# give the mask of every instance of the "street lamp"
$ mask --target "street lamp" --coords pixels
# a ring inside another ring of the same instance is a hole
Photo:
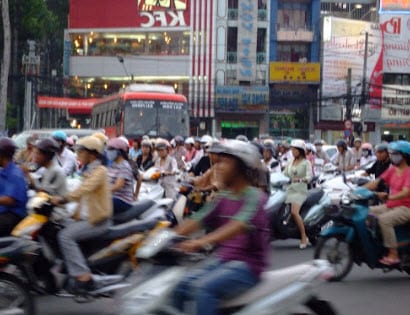
[[[126,75],[128,77],[131,79],[131,83],[134,80],[133,75],[128,73],[127,69],[124,63],[124,57],[123,57],[119,55],[116,56],[118,60],[121,64]]]

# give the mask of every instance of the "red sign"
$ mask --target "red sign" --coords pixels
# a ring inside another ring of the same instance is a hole
[[[380,3],[380,10],[383,11],[409,11],[410,9],[410,0],[381,0]]]
[[[97,0],[70,0],[69,21],[69,28],[75,29],[90,28],[94,29],[99,28],[115,28],[156,27],[172,27],[174,28],[190,26],[190,0],[184,0],[103,0],[105,1]]]
[[[92,107],[96,103],[98,99],[94,98],[83,99],[65,98],[56,97],[38,96],[37,99],[37,108],[42,108],[66,109],[71,114],[91,114]]]

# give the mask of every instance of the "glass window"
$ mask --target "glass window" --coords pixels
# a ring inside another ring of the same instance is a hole
[[[238,41],[237,27],[228,27],[227,38],[227,51],[230,52],[235,52],[237,51]]]
[[[299,62],[301,58],[306,58],[306,60],[310,60],[310,45],[308,44],[278,44],[277,49],[277,61],[294,62]]]

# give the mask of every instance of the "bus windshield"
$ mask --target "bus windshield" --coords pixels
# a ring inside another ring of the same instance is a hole
[[[186,136],[188,135],[188,130],[189,118],[186,103],[177,101],[163,100],[127,100],[125,104],[124,127],[124,134],[127,136],[147,135],[151,137],[173,138],[177,135]]]

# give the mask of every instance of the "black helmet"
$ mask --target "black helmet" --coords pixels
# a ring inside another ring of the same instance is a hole
[[[49,138],[45,138],[36,142],[35,147],[36,148],[42,152],[47,154],[51,154],[54,155],[59,149],[59,144],[54,140]]]
[[[11,159],[16,151],[16,147],[17,148],[14,142],[14,141],[9,138],[5,137],[1,138],[0,139],[0,156],[3,156]]]
[[[339,140],[336,142],[336,146],[339,147],[343,147],[345,151],[346,149],[347,151],[347,142],[345,140],[341,139],[342,140]]]

